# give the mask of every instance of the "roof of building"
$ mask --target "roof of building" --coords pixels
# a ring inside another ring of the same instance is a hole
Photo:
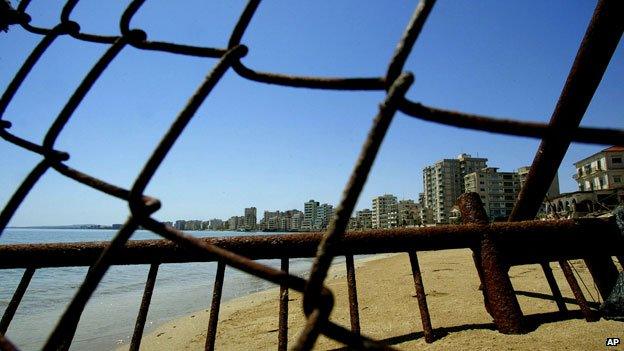
[[[583,163],[587,160],[603,153],[614,152],[623,152],[624,150],[624,146],[621,146],[616,145],[609,147],[589,156],[582,159],[574,163],[572,163],[576,166],[581,163]]]
[[[602,152],[620,152],[624,151],[624,146],[622,146],[614,145],[616,146],[612,146],[601,151]]]

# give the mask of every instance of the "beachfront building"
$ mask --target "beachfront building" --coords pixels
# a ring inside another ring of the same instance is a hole
[[[292,209],[284,212],[284,217],[281,222],[280,230],[285,231],[299,231],[303,220],[304,214],[300,211],[296,209]]]
[[[391,228],[391,219],[396,218],[397,206],[397,200],[396,196],[389,194],[384,194],[386,195],[379,196],[372,199],[372,228]]]
[[[257,210],[254,206],[249,208],[245,208],[244,213],[244,229],[248,231],[255,230],[257,229]]]
[[[487,167],[468,174],[464,176],[465,192],[474,192],[479,194],[483,203],[486,212],[490,219],[499,219],[506,218],[511,214],[520,190],[521,182],[520,175],[516,172],[498,172],[498,168],[492,167]]]
[[[182,220],[176,220],[174,226],[175,229],[181,230],[185,230],[185,227],[186,221]]]
[[[331,218],[333,214],[333,206],[328,204],[323,204],[317,207],[315,220],[313,226],[314,230],[323,230],[327,228],[330,222]]]
[[[224,224],[223,220],[219,219],[211,219],[209,222],[209,229],[212,230],[219,230],[223,229],[224,225]]]
[[[448,223],[450,212],[458,197],[465,192],[464,176],[468,174],[487,167],[487,158],[474,158],[468,154],[461,154],[455,159],[444,159],[437,162],[433,165],[423,168],[423,189],[424,187],[422,206],[431,209],[432,218],[432,222],[437,223]]]
[[[316,221],[317,212],[318,206],[319,208],[320,203],[311,199],[308,202],[304,203],[304,219],[301,226],[301,231],[309,231],[313,230],[314,225]]]
[[[244,229],[244,216],[233,216],[228,219],[228,228],[229,230],[233,230]]]
[[[396,226],[401,227],[420,225],[421,224],[420,213],[421,212],[420,205],[413,200],[408,199],[398,201],[397,206],[397,219]]]
[[[612,146],[575,163],[576,173],[572,176],[577,182],[580,191],[606,190],[624,187],[624,146]]]
[[[357,229],[365,230],[368,229],[372,229],[372,211],[369,209],[362,209],[364,210],[357,211],[355,217],[357,225]]]
[[[276,231],[279,229],[281,218],[282,217],[280,212],[279,210],[277,211],[264,211],[264,214],[260,227],[261,230],[272,231]]]
[[[348,226],[348,230],[366,230],[372,228],[372,211],[369,209],[365,209],[358,211],[356,211],[355,216],[350,218]]]
[[[300,231],[301,229],[304,218],[304,213],[300,211],[296,210],[296,212],[292,214],[290,221],[290,231]]]

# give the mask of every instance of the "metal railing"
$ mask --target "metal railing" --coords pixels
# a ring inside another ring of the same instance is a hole
[[[28,32],[41,36],[41,40],[23,64],[0,98],[0,136],[5,140],[43,157],[16,190],[0,214],[0,231],[4,229],[29,192],[43,174],[52,169],[68,178],[129,203],[130,216],[112,240],[105,244],[76,244],[86,250],[56,245],[4,246],[0,249],[2,268],[15,267],[27,268],[1,323],[0,349],[17,349],[3,334],[37,267],[65,265],[90,265],[88,274],[45,343],[44,350],[68,349],[84,308],[109,267],[139,257],[151,266],[144,296],[131,348],[138,348],[158,266],[172,257],[178,262],[198,260],[217,260],[218,264],[206,349],[213,349],[224,268],[230,266],[281,286],[279,349],[286,349],[284,306],[289,288],[304,293],[303,307],[307,320],[292,349],[310,350],[321,333],[356,349],[385,349],[389,346],[360,334],[353,262],[354,253],[409,252],[427,341],[434,341],[415,251],[464,247],[473,248],[476,267],[484,287],[485,304],[500,332],[524,333],[523,320],[505,268],[512,264],[540,262],[556,299],[563,301],[547,261],[558,260],[587,319],[593,318],[573,276],[566,273],[567,258],[583,256],[603,296],[614,282],[614,266],[609,255],[622,255],[621,237],[615,223],[603,221],[516,222],[534,218],[570,143],[621,144],[624,136],[623,130],[579,127],[580,122],[603,75],[624,29],[624,3],[616,0],[602,0],[597,5],[549,124],[505,120],[430,107],[407,99],[405,95],[414,81],[412,74],[404,71],[404,65],[436,1],[424,0],[418,3],[383,77],[305,77],[258,71],[246,66],[242,59],[250,49],[240,43],[260,4],[260,0],[250,0],[241,14],[225,48],[201,47],[149,40],[146,31],[130,28],[130,22],[146,0],[133,0],[119,19],[120,34],[107,36],[82,32],[79,24],[72,20],[72,13],[79,0],[68,0],[62,10],[59,23],[50,29],[32,26],[27,11],[30,0],[22,0],[15,10],[5,2],[0,2],[0,29],[9,25],[19,25]],[[329,228],[325,233],[274,237],[273,258],[282,258],[282,269],[278,270],[255,262],[263,250],[263,237],[216,240],[198,239],[155,220],[151,215],[161,207],[160,201],[143,193],[165,157],[204,101],[226,72],[230,69],[243,78],[260,83],[312,89],[343,90],[377,90],[386,92]],[[412,117],[452,126],[510,135],[538,138],[542,140],[509,223],[489,225],[478,199],[466,195],[460,202],[462,217],[468,225],[354,234],[345,234],[348,221],[390,124],[397,111]],[[55,148],[56,140],[82,100],[111,62],[127,47],[175,54],[218,59],[217,63],[170,126],[129,189],[124,189],[65,165],[70,153]],[[47,49],[60,37],[71,37],[79,40],[106,45],[107,49],[76,89],[50,127],[41,143],[32,142],[9,132],[11,124],[4,112],[22,83]],[[327,319],[333,307],[333,295],[324,285],[329,268],[335,255],[346,255],[351,307],[351,331]],[[288,273],[288,257],[298,257],[288,249],[299,245],[301,252],[296,255],[316,256],[308,280]],[[150,244],[127,241],[140,226],[163,237],[166,241]],[[37,255],[27,257],[43,261],[35,264],[23,257],[36,251]],[[58,251],[72,250],[72,260]],[[605,232],[605,237],[593,238],[590,233]],[[518,251],[524,245],[532,251]]]

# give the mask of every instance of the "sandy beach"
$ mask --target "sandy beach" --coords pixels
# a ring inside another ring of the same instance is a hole
[[[503,335],[494,330],[494,326],[482,303],[482,293],[478,290],[479,282],[469,250],[449,250],[436,252],[423,252],[418,254],[433,327],[437,338],[433,344],[427,344],[422,337],[422,328],[407,254],[381,255],[355,261],[362,333],[405,350],[446,350],[450,349],[493,350],[503,349],[516,350],[570,350],[623,349],[605,346],[606,337],[618,337],[624,340],[624,323],[604,320],[588,323],[578,313],[576,319],[561,320],[555,302],[549,299],[550,291],[539,265],[517,266],[509,271],[523,313],[529,318],[546,317],[533,332],[523,335]],[[216,350],[275,350],[277,345],[278,305],[278,287],[229,301],[221,306],[216,346]],[[143,338],[141,350],[203,350],[208,322],[208,310],[202,310],[159,327]],[[327,285],[335,295],[335,306],[330,319],[344,326],[350,326],[344,263],[331,269]],[[300,294],[290,291],[288,344],[293,342],[304,324]],[[598,300],[597,293],[582,261],[571,261],[587,286],[588,290],[579,282],[588,300]],[[551,265],[571,311],[579,309],[558,265]],[[314,349],[324,350],[339,348],[343,345],[321,336]],[[119,349],[127,349],[126,344]]]

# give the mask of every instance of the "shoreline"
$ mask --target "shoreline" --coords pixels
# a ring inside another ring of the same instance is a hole
[[[431,344],[425,343],[407,254],[389,254],[355,259],[360,318],[362,333],[402,349],[446,350],[450,348],[489,349],[535,349],[562,350],[605,349],[605,340],[609,337],[624,338],[624,323],[604,320],[589,323],[582,319],[558,319],[556,303],[549,298],[550,291],[538,264],[512,267],[509,273],[524,316],[551,318],[538,325],[537,329],[525,335],[504,335],[493,330],[492,320],[483,307],[483,295],[478,289],[479,282],[469,249],[431,252],[418,253],[432,324],[438,340]],[[215,349],[220,350],[254,349],[274,350],[277,345],[278,303],[279,287],[269,289],[223,302],[220,310]],[[154,328],[143,336],[141,350],[173,349],[203,350],[208,322],[209,309],[204,309]],[[346,327],[350,326],[345,264],[332,265],[326,284],[334,294],[336,304],[329,319]],[[289,290],[289,316],[288,343],[292,345],[303,326],[305,320],[301,307],[301,294]],[[573,296],[558,265],[550,264],[565,298]],[[320,336],[314,349],[335,349],[344,345]],[[589,282],[589,275],[581,261],[571,261],[583,280]],[[577,304],[567,303],[568,310],[579,310]],[[124,343],[117,350],[127,350],[129,345]],[[583,290],[589,301],[588,291]],[[588,290],[595,297],[595,291]]]

